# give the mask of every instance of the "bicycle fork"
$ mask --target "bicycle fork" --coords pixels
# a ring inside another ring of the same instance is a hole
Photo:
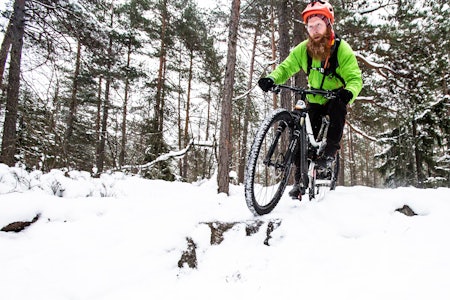
[[[317,155],[320,156],[323,152],[327,144],[327,136],[330,123],[330,119],[329,115],[325,115],[327,116],[323,116],[322,119],[321,127],[318,134],[317,141],[320,142],[320,146],[317,151]]]
[[[286,129],[287,125],[285,124],[280,124],[276,130],[275,137],[267,153],[263,162],[266,166],[273,166],[276,168],[282,168],[288,164],[292,156],[291,153],[293,153],[297,143],[297,139],[299,135],[299,131],[298,130],[294,131],[294,137],[290,142],[288,149],[289,149],[289,152],[285,155],[283,163],[281,165],[277,160],[273,161],[272,162],[272,157],[274,154],[280,138],[282,133]]]

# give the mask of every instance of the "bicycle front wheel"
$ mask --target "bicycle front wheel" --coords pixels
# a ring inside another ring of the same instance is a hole
[[[289,144],[293,135],[293,119],[291,113],[284,109],[277,109],[269,116],[264,121],[258,131],[251,148],[247,163],[245,177],[245,195],[247,206],[254,215],[261,215],[266,214],[272,211],[280,200],[286,186],[290,174],[292,158],[292,153],[289,149]]]

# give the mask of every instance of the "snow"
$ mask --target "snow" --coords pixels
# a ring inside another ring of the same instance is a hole
[[[271,214],[255,218],[246,207],[243,187],[231,185],[229,196],[218,194],[215,179],[202,181],[195,184],[149,180],[117,173],[94,179],[81,172],[71,172],[69,178],[59,171],[39,175],[1,166],[0,176],[3,187],[0,197],[0,228],[16,221],[30,221],[39,213],[39,221],[18,233],[0,231],[0,298],[9,300],[42,299],[134,299],[273,299],[447,299],[450,295],[450,234],[450,189],[417,189],[413,188],[377,189],[362,186],[338,187],[321,201],[292,201],[285,195]],[[210,245],[211,231],[205,221],[239,222],[224,234],[225,240],[220,245]],[[178,268],[178,261],[187,247],[187,236],[197,244],[198,269]],[[246,236],[245,225],[258,220],[265,223],[255,235]],[[268,246],[264,244],[267,225],[269,221],[282,222],[273,232]],[[24,182],[33,176],[33,185],[13,185],[10,174],[21,174]],[[410,217],[395,211],[405,205],[410,206],[417,215]],[[49,182],[58,182],[62,192],[44,188]]]

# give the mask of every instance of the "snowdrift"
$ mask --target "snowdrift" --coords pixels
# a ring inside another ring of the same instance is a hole
[[[413,188],[377,189],[362,187],[339,187],[322,201],[304,202],[293,201],[285,195],[272,213],[262,217],[254,217],[246,207],[242,186],[231,186],[230,196],[218,194],[215,179],[194,184],[148,180],[115,173],[96,180],[81,172],[72,172],[70,176],[58,171],[47,174],[28,173],[2,166],[0,170],[0,229],[15,222],[30,222],[38,218],[20,231],[0,231],[0,299],[33,299],[227,299],[242,299],[248,297],[264,299],[448,299],[450,295],[450,233],[450,189],[421,190]],[[397,210],[406,207],[414,213]]]

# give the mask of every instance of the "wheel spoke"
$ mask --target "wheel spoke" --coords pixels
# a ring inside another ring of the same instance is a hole
[[[290,171],[290,153],[288,149],[289,142],[293,134],[292,125],[292,115],[286,110],[280,109],[275,111],[264,121],[256,136],[251,149],[247,165],[245,183],[246,201],[249,208],[255,215],[260,215],[268,213],[275,207],[282,195],[286,186]]]

